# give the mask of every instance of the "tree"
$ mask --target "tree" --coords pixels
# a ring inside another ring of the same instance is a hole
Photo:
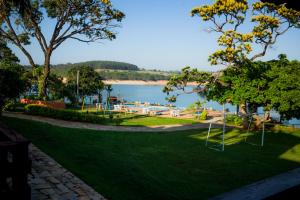
[[[24,91],[27,86],[27,84],[23,76],[25,71],[23,67],[18,64],[18,59],[7,46],[5,41],[1,39],[0,42],[0,114],[1,116],[2,109],[5,103],[9,100],[18,97],[20,93]]]
[[[76,96],[77,90],[77,71],[79,71],[79,84],[78,92],[79,90],[79,95],[83,101],[86,95],[87,96],[97,94],[99,95],[99,93],[104,88],[104,84],[102,80],[102,77],[92,68],[88,66],[79,66],[72,69],[68,72],[67,79],[67,86],[72,92],[73,90],[73,96]]]
[[[58,48],[62,43],[69,39],[73,39],[78,41],[87,43],[105,39],[113,40],[117,34],[112,30],[119,26],[119,22],[124,18],[124,14],[120,11],[114,8],[109,0],[87,0],[83,1],[79,0],[32,0],[29,6],[26,6],[24,10],[24,14],[20,14],[17,7],[12,3],[7,1],[5,3],[0,4],[0,22],[1,26],[0,31],[0,35],[6,39],[21,50],[27,58],[32,67],[35,69],[36,65],[30,53],[26,50],[25,46],[30,44],[32,38],[35,38],[44,54],[44,70],[39,82],[39,96],[45,98],[46,96],[47,82],[50,72],[51,56],[54,50]],[[55,21],[55,25],[51,37],[47,39],[40,25],[47,19]]]
[[[111,107],[110,102],[111,93],[113,90],[112,85],[108,85],[110,84],[106,85],[105,84],[104,89],[105,89],[107,93],[106,104],[106,108],[104,109],[110,110],[110,105]]]
[[[0,62],[13,62],[18,63],[19,61],[19,59],[12,53],[11,49],[7,47],[7,43],[5,41],[1,36],[0,38]]]
[[[288,120],[292,118],[296,118],[300,119],[300,61],[288,61],[285,55],[280,55],[278,61],[272,61],[272,67],[268,74],[271,80],[268,85],[268,89],[266,93],[268,99],[270,99],[271,104],[272,108],[280,114],[282,119],[286,119]]]
[[[212,65],[224,65],[226,69],[213,74],[210,78],[205,74],[197,72],[197,74],[189,73],[183,70],[181,75],[176,78],[171,78],[165,89],[171,91],[181,85],[186,86],[186,80],[192,80],[203,79],[199,84],[198,88],[205,87],[199,91],[209,99],[216,100],[221,103],[229,102],[234,103],[238,103],[242,112],[247,115],[246,103],[253,105],[262,103],[267,104],[260,99],[263,99],[264,92],[256,92],[256,90],[261,84],[265,86],[265,82],[260,80],[261,77],[256,76],[262,74],[258,72],[265,69],[254,68],[250,69],[259,65],[258,63],[252,63],[257,59],[264,56],[269,48],[277,42],[278,38],[290,29],[300,27],[300,11],[288,7],[284,4],[278,5],[266,2],[256,2],[252,4],[252,12],[249,12],[249,6],[246,0],[217,0],[212,4],[194,8],[191,12],[192,16],[198,16],[204,21],[211,22],[212,26],[209,31],[220,35],[217,41],[221,48],[209,56],[209,60]],[[247,32],[243,26],[248,18],[252,20],[253,27]],[[259,44],[262,48],[257,52],[253,52],[252,45]],[[247,17],[248,13],[253,16]],[[189,68],[189,72],[193,72]]]
[[[268,48],[276,43],[278,37],[292,28],[299,28],[300,24],[300,12],[291,8],[287,8],[285,4],[276,5],[276,4],[265,2],[256,2],[252,4],[252,12],[249,12],[249,6],[246,0],[217,0],[211,5],[206,5],[194,8],[191,12],[192,16],[197,16],[201,17],[203,21],[211,22],[214,25],[210,28],[210,32],[215,32],[220,34],[218,41],[219,46],[222,48],[213,53],[209,58],[212,65],[222,64],[226,66],[230,66],[232,65],[239,66],[243,65],[244,61],[247,60],[253,61],[256,59],[265,55]],[[247,13],[252,13],[251,20],[255,24],[252,29],[245,33],[241,30],[245,21]],[[252,46],[256,43],[262,46],[261,52],[253,52]],[[250,52],[254,55],[249,56]]]
[[[68,96],[69,92],[69,91],[64,82],[63,83],[63,78],[58,76],[54,74],[50,74],[49,79],[48,86],[49,94],[51,95],[51,99],[54,100],[64,99],[65,96]]]
[[[19,9],[19,11],[18,9],[19,14],[24,15],[24,10],[28,7],[30,6],[30,0],[0,0],[0,7],[2,7],[2,5],[6,5],[9,6],[11,5]]]

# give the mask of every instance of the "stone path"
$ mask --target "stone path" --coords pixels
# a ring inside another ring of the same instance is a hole
[[[195,129],[199,129],[208,128],[211,121],[207,119],[206,123],[202,123],[185,125],[178,124],[172,125],[147,126],[143,126],[139,127],[135,126],[120,126],[102,125],[80,122],[75,122],[67,121],[39,116],[35,116],[17,113],[12,113],[6,112],[2,115],[9,117],[13,117],[22,119],[26,119],[35,121],[44,122],[53,125],[61,127],[73,128],[86,129],[96,130],[126,132],[168,132],[188,130]],[[218,118],[214,118],[214,123],[213,127],[216,128],[221,128],[222,124],[215,123],[215,122],[221,120]]]
[[[32,200],[105,200],[105,198],[99,194],[93,189],[85,183],[70,172],[65,169],[59,164],[36,147],[34,145],[30,145],[30,154],[32,161],[32,175],[29,180],[31,186],[32,196]]]

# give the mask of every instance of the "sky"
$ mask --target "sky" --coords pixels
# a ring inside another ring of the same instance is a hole
[[[201,21],[200,17],[191,17],[190,12],[193,7],[213,2],[209,0],[116,0],[112,0],[114,7],[125,13],[126,17],[122,22],[121,27],[116,30],[118,32],[116,40],[111,41],[105,40],[100,42],[87,44],[72,40],[68,40],[55,50],[51,58],[51,64],[71,63],[94,60],[106,60],[126,62],[134,64],[141,68],[165,70],[179,70],[186,66],[196,67],[202,70],[214,71],[220,68],[219,66],[211,66],[207,59],[210,54],[218,49],[217,42],[218,34],[205,32],[210,26],[209,23]],[[278,54],[284,53],[287,54],[289,59],[296,59],[300,60],[300,53],[299,49],[300,41],[300,30],[293,29],[288,32],[279,38],[278,42],[267,53],[263,60],[268,60],[277,58]],[[38,46],[37,42],[33,41],[31,45],[26,47],[33,56],[36,63],[43,64],[43,55],[41,50]],[[40,26],[48,39],[53,27],[54,21],[46,21]],[[28,64],[27,60],[21,52],[14,47],[13,50],[20,59],[22,64]],[[245,24],[244,29],[250,28],[250,24]],[[254,51],[261,49],[259,46],[255,46]]]

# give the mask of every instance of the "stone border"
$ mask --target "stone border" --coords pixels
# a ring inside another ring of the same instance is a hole
[[[263,199],[274,195],[298,185],[300,185],[300,168],[295,169],[272,177],[259,181],[243,187],[234,190],[220,195],[213,198],[210,199],[212,200],[231,200],[235,199],[242,200],[254,200]]]
[[[73,174],[64,168],[53,159],[48,156],[35,146],[31,144],[29,150],[32,161],[32,175],[29,181],[31,188],[32,200],[105,200],[105,198],[88,185]]]

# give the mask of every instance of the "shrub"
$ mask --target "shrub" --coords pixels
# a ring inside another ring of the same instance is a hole
[[[100,123],[98,124],[104,123],[105,119],[105,118],[96,115],[80,113],[75,111],[70,110],[56,109],[41,105],[30,104],[26,106],[25,107],[25,113],[31,115],[35,115],[60,119],[70,121],[88,122],[91,123]]]
[[[227,114],[229,115],[226,115],[226,123],[230,124],[234,124],[234,125],[238,126],[242,125],[243,121],[244,120],[240,117],[236,115],[231,114]]]
[[[18,103],[11,102],[7,103],[4,107],[3,110],[7,111],[18,112],[24,112],[25,110],[25,106],[28,104]]]
[[[200,118],[198,119],[202,120],[206,120],[207,118],[207,111],[205,110],[200,114]]]

